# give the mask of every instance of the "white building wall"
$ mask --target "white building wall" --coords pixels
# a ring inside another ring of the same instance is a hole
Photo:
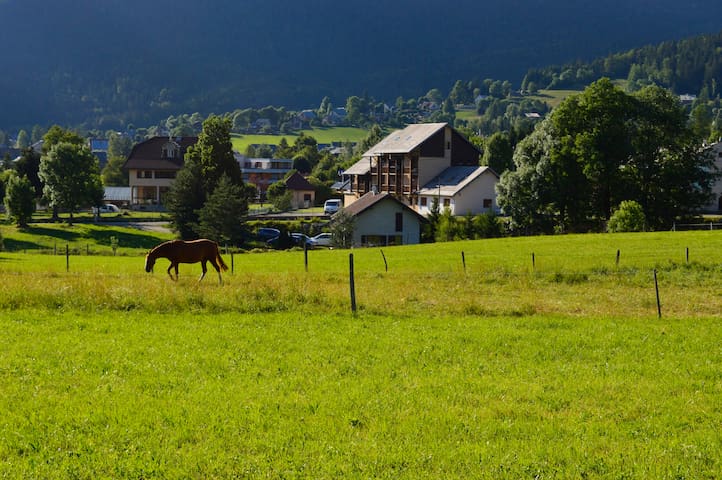
[[[450,166],[450,158],[430,157],[420,157],[418,165],[418,185],[422,186],[426,184],[443,171]]]
[[[358,246],[362,245],[362,236],[375,235],[391,236],[402,235],[402,244],[415,244],[420,243],[421,231],[419,219],[412,212],[393,201],[383,201],[366,210],[356,217],[354,232],[354,245]],[[403,214],[403,232],[396,232],[396,215],[399,211]]]
[[[481,175],[454,196],[452,214],[462,216],[470,213],[474,215],[489,212],[489,208],[484,208],[484,199],[491,200],[491,212],[498,213],[499,209],[496,200],[496,195],[495,186],[497,182],[497,177],[490,173],[486,173]]]

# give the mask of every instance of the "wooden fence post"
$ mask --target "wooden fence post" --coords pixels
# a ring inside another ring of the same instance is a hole
[[[69,246],[70,245],[66,244],[66,272],[69,272]]]
[[[384,253],[382,249],[381,248],[380,252],[382,256],[384,263],[385,267],[385,271],[388,272],[388,264]]]
[[[354,272],[354,268],[353,253],[349,253],[349,273],[350,289],[351,309],[354,314],[356,313],[356,302],[355,289]]]
[[[304,242],[304,260],[305,272],[308,272],[308,244],[305,240]]]
[[[657,271],[655,268],[653,272],[654,273],[654,277],[655,289],[657,306],[658,314],[658,318],[661,318],[662,315],[661,310],[661,305],[659,292],[657,276]]]

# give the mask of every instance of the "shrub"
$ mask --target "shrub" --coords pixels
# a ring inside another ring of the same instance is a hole
[[[607,225],[607,231],[611,233],[620,232],[640,232],[645,230],[646,218],[643,210],[640,204],[635,201],[622,201],[619,206],[611,216]]]

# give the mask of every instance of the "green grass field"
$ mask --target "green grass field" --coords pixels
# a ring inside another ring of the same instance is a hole
[[[219,285],[214,271],[198,284],[199,265],[182,265],[180,282],[170,282],[160,259],[153,274],[144,273],[142,248],[120,256],[71,254],[68,272],[64,255],[0,253],[0,478],[595,478],[716,478],[722,469],[722,254],[721,231],[513,238],[384,248],[388,272],[379,249],[311,250],[306,273],[301,251],[224,255],[233,268]],[[349,252],[354,255],[357,314],[349,312]],[[652,270],[657,269],[663,316],[658,318]]]
[[[335,127],[331,128],[319,128],[307,130],[303,130],[304,134],[314,137],[319,144],[329,144],[333,142],[358,142],[364,139],[368,132],[364,129],[349,127]],[[250,144],[262,144],[277,145],[283,137],[288,143],[292,145],[295,141],[298,135],[263,135],[259,134],[241,135],[233,134],[232,139],[233,149],[243,153]]]

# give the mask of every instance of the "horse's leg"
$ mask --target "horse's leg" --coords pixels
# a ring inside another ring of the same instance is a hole
[[[207,271],[206,260],[202,260],[201,262],[202,268],[202,273],[198,281],[198,282],[202,281]]]
[[[171,262],[170,266],[168,267],[167,272],[171,280],[177,281],[178,279],[178,264],[176,263]],[[172,273],[171,272],[172,269],[176,270],[175,271],[175,278],[174,278]]]
[[[220,266],[218,264],[215,258],[211,258],[210,261],[213,267],[214,267],[218,274],[219,280],[219,282],[222,286],[223,282],[222,279]]]

